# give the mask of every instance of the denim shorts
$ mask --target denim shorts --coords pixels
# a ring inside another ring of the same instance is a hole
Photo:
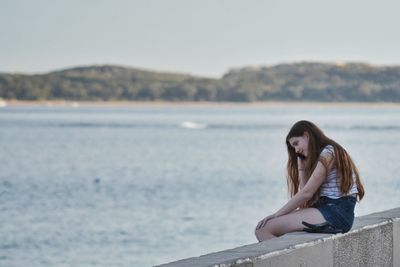
[[[315,205],[314,203],[313,207],[319,210],[322,214],[326,221],[332,224],[336,229],[341,229],[343,233],[348,232],[351,228],[353,224],[354,220],[354,210],[356,202],[356,197],[352,196],[346,196],[336,199],[332,199],[323,195]]]

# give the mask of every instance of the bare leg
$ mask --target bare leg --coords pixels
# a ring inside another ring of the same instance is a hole
[[[326,221],[320,212],[320,211],[314,208],[308,208],[295,211],[286,215],[275,218],[268,221],[264,227],[259,229],[254,232],[259,242],[276,237],[280,236],[289,232],[302,231],[305,226],[302,224],[302,220],[312,224],[317,224],[322,223]]]

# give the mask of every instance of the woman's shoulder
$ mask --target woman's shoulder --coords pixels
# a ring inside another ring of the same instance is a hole
[[[335,154],[334,147],[331,145],[329,144],[327,145],[322,149],[321,154],[325,154],[327,153],[333,155]]]
[[[326,170],[330,171],[335,157],[335,153],[334,148],[332,145],[326,145],[322,150],[321,152],[318,160],[323,164],[326,169]]]

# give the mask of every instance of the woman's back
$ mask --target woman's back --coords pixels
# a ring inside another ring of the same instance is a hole
[[[328,173],[325,182],[321,185],[320,190],[320,196],[325,196],[333,199],[337,199],[343,196],[350,195],[358,193],[355,175],[353,174],[353,185],[347,194],[343,194],[340,189],[340,177],[337,172],[335,165],[336,164],[333,164]],[[320,157],[331,157],[334,159],[335,155],[334,148],[332,145],[327,145],[322,151],[320,155]]]

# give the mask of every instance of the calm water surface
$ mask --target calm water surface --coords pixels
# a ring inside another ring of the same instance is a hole
[[[366,197],[356,208],[357,216],[400,206],[399,152],[400,148],[400,107],[308,107],[294,106],[256,107],[242,106],[220,107],[166,107],[81,107],[77,108],[57,107],[0,107],[0,161],[2,165],[0,175],[0,266],[150,266],[257,242],[253,232],[258,221],[281,207],[287,199],[285,175],[286,153],[284,139],[291,125],[298,120],[307,119],[316,122],[326,134],[340,143],[349,151],[359,168],[366,188]]]

